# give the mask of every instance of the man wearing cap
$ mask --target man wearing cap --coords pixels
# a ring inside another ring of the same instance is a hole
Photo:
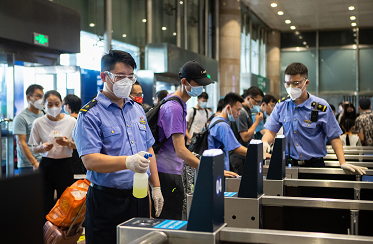
[[[359,102],[359,111],[361,112],[360,116],[356,118],[355,125],[355,130],[358,131],[358,135],[360,139],[363,146],[373,146],[373,113],[371,110],[371,103],[369,99],[367,98],[362,98]]]
[[[184,192],[181,175],[183,166],[183,161],[192,167],[198,168],[199,159],[190,152],[185,146],[185,134],[187,127],[186,117],[187,113],[187,107],[186,102],[193,96],[199,96],[203,91],[203,87],[214,82],[207,77],[206,70],[197,62],[193,61],[189,61],[181,68],[180,77],[180,85],[176,91],[168,95],[165,99],[175,95],[180,101],[173,100],[169,101],[162,106],[159,112],[158,118],[159,134],[159,141],[164,143],[156,155],[157,166],[158,170],[162,193],[164,198],[164,208],[159,218],[166,219],[173,219],[177,220],[182,218],[183,196]],[[225,172],[226,176],[235,175],[233,172]]]

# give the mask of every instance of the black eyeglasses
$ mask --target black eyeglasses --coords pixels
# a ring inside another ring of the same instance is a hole
[[[287,89],[290,85],[294,87],[295,87],[302,83],[303,81],[307,79],[308,78],[304,78],[300,81],[294,81],[292,82],[288,81],[284,81],[284,85]]]
[[[257,104],[261,104],[263,102],[261,100],[259,101],[251,97],[251,99],[253,99],[256,103]]]

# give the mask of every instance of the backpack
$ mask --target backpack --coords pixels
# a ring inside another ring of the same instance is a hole
[[[164,138],[163,142],[159,141],[159,128],[157,124],[158,120],[159,112],[162,105],[169,101],[175,100],[179,102],[182,107],[184,113],[184,106],[180,100],[181,99],[176,96],[172,96],[167,99],[164,99],[159,103],[148,111],[146,113],[147,121],[150,129],[155,140],[153,147],[154,152],[157,153],[166,141]]]
[[[189,151],[202,155],[203,151],[204,151],[208,149],[208,140],[209,130],[217,124],[221,122],[226,122],[223,120],[216,120],[210,127],[206,127],[203,131],[198,133],[194,133],[192,139],[191,138],[191,143],[188,148]]]

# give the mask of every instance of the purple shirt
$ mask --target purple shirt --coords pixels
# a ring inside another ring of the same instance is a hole
[[[180,98],[180,100],[184,107],[184,110],[178,101],[169,101],[162,106],[159,112],[158,120],[159,132],[159,140],[161,141],[166,138],[166,141],[162,147],[156,155],[157,167],[159,172],[165,173],[176,174],[181,175],[183,164],[183,160],[177,157],[174,148],[172,138],[172,134],[181,133],[185,136],[187,126],[186,117],[187,112],[186,108],[187,106],[185,102]],[[167,99],[174,94],[170,94],[164,99]]]

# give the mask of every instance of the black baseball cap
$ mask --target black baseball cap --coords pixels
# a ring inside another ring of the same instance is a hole
[[[371,104],[370,100],[367,98],[362,98],[361,100],[360,98],[359,104],[360,108],[364,110],[369,109],[369,107]]]
[[[191,80],[195,81],[195,82],[201,86],[205,86],[210,84],[214,82],[211,79],[207,77],[207,73],[205,69],[202,65],[197,62],[193,60],[194,61],[189,61],[183,65],[179,74],[181,78],[185,78],[190,81]]]

